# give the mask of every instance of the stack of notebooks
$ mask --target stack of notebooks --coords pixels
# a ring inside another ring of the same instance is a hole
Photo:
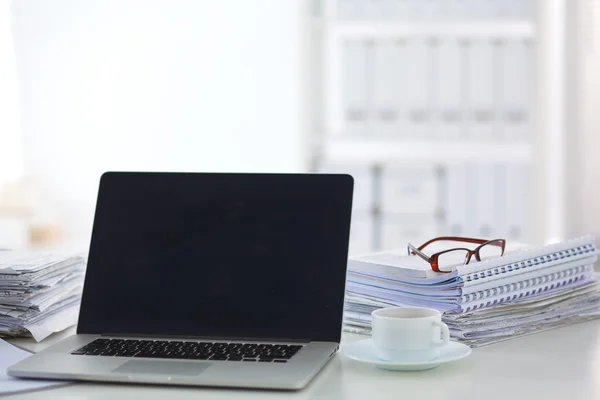
[[[546,246],[509,251],[509,246],[503,256],[459,266],[451,273],[439,273],[432,271],[430,265],[419,257],[407,255],[407,249],[370,254],[349,259],[344,324],[344,331],[370,334],[370,313],[377,308],[395,306],[414,306],[434,308],[443,313],[443,321],[450,327],[452,339],[476,347],[577,322],[600,318],[600,287],[593,266],[597,259],[597,250],[591,235]]]
[[[65,255],[48,253],[17,251],[0,251],[0,336],[19,336],[32,337],[39,342],[51,334],[76,324],[83,283],[86,260],[82,255]]]

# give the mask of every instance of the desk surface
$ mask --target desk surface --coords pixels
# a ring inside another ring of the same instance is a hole
[[[85,399],[195,399],[326,399],[397,399],[406,398],[431,399],[489,400],[513,398],[518,399],[600,399],[600,321],[592,321],[475,349],[469,357],[431,370],[419,372],[399,372],[385,371],[354,362],[339,352],[304,391],[296,392],[283,392],[171,387],[112,384],[79,383],[60,388],[17,395],[18,399],[56,399],[60,398]],[[23,348],[38,351],[72,333],[72,329],[64,333],[52,336],[38,345],[27,339],[17,339],[10,341]],[[342,345],[365,337],[356,335],[344,335]]]

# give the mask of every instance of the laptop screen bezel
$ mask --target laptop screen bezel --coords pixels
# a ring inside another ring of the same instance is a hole
[[[347,206],[345,210],[335,211],[347,214],[347,224],[339,228],[339,234],[346,237],[346,244],[349,243],[351,212],[352,214],[352,197],[354,181],[350,175],[344,174],[293,174],[211,173],[175,173],[153,172],[107,172],[101,177],[98,193],[98,202],[113,196],[118,196],[118,193],[109,193],[111,180],[116,179],[122,180],[135,179],[140,176],[156,175],[162,178],[179,175],[189,175],[201,180],[203,176],[241,176],[245,179],[263,179],[272,176],[285,176],[291,179],[301,176],[305,178],[327,180],[329,190],[337,190],[339,195],[345,197]],[[94,310],[86,306],[86,297],[91,295],[86,289],[95,283],[90,281],[90,271],[103,268],[101,264],[96,261],[96,255],[103,251],[109,251],[110,249],[100,248],[95,245],[94,239],[102,225],[97,223],[97,218],[103,218],[96,212],[90,246],[88,265],[88,271],[85,278],[82,301],[77,329],[77,334],[117,335],[147,337],[158,336],[162,337],[215,338],[215,336],[208,336],[188,334],[180,335],[161,334],[157,335],[144,332],[114,332],[92,323],[94,316]],[[296,337],[292,335],[288,337],[257,337],[245,336],[240,329],[240,335],[223,337],[217,339],[237,340],[302,341],[312,341],[314,340],[340,343],[342,331],[347,259],[348,255],[348,245],[346,245],[345,252],[341,255],[338,264],[334,267],[340,269],[339,278],[345,280],[336,293],[332,293],[333,306],[340,311],[336,321],[314,321],[315,324],[331,323],[333,333],[325,337]],[[319,282],[320,285],[327,285],[327,282]]]

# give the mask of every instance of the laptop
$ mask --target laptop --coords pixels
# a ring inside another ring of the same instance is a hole
[[[340,344],[353,189],[352,176],[339,174],[285,174],[108,172],[101,176],[79,318],[76,334],[10,367],[7,373],[17,377],[200,386],[215,386],[296,390],[305,387],[335,354]]]

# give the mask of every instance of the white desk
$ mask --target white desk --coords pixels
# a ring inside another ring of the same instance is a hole
[[[17,395],[18,399],[161,399],[177,400],[182,399],[274,399],[365,399],[369,400],[390,399],[452,399],[465,400],[550,399],[571,400],[600,399],[600,321],[593,321],[530,336],[473,350],[470,356],[454,363],[443,365],[435,369],[421,372],[398,372],[384,371],[354,362],[339,353],[304,391],[296,392],[282,392],[170,387],[115,384],[101,384],[79,383],[65,387]],[[55,335],[39,345],[24,339],[11,340],[15,345],[37,351],[67,335]],[[345,335],[342,344],[364,337],[356,335]],[[74,333],[72,329],[67,334]]]

